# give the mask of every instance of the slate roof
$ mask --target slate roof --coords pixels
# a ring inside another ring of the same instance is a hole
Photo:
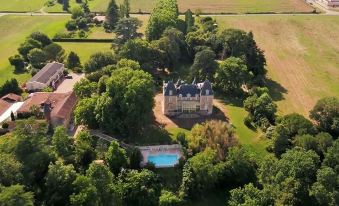
[[[176,87],[173,82],[174,81],[169,81],[166,85],[165,83],[164,90],[164,95],[166,96],[170,96],[170,90],[172,90],[172,96],[176,96],[177,95],[177,91]]]
[[[213,94],[212,84],[207,80],[203,81],[205,82],[199,83],[197,84],[195,78],[194,81],[190,84],[184,83],[183,81],[179,79],[175,85],[173,82],[174,81],[168,81],[170,82],[164,84],[164,96],[170,96],[169,93],[170,89],[171,90],[174,92],[172,94],[173,96],[182,95],[182,97],[187,97],[189,93],[191,97],[197,96],[195,95],[197,94],[202,95],[206,95],[206,91],[209,90],[209,95],[213,95],[214,93]]]
[[[54,63],[49,63],[44,66],[40,71],[29,80],[29,82],[36,82],[43,83],[43,84],[47,83],[54,74],[56,74],[61,67],[64,67],[64,64],[56,62],[52,62]]]
[[[183,96],[184,97],[188,97],[188,95],[189,93],[191,97],[193,97],[197,95],[195,94],[199,94],[199,90],[197,86],[198,85],[192,84],[182,84],[184,85],[180,85],[178,89],[178,94]]]

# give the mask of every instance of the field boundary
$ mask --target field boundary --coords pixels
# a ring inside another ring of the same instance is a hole
[[[84,42],[91,43],[112,43],[114,39],[89,39],[85,38],[81,39],[77,38],[53,38],[52,40],[55,42],[71,42],[78,43],[76,42],[80,43]]]

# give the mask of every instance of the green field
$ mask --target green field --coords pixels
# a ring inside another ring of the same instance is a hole
[[[258,12],[309,12],[314,9],[311,7],[302,0],[215,0],[211,1],[201,0],[178,0],[179,11],[183,12],[190,8],[193,12],[199,10],[206,13],[235,13]],[[0,11],[38,11],[43,7],[46,0],[15,0],[9,1],[5,0],[1,0]],[[131,12],[151,12],[155,4],[156,0],[130,0],[131,8]],[[89,5],[92,12],[102,12],[106,10],[109,0],[89,0]],[[57,4],[52,7],[45,7],[43,11],[50,12],[62,12],[62,4]],[[70,0],[70,6],[75,5],[75,0]],[[119,5],[124,0],[117,0]]]
[[[65,30],[64,26],[66,21],[69,19],[69,16],[43,16],[45,17],[37,16],[4,16],[0,18],[0,45],[1,43],[0,52],[0,85],[4,83],[4,81],[13,77],[18,79],[21,83],[27,80],[31,76],[27,73],[21,74],[14,74],[13,72],[14,68],[9,64],[8,58],[13,55],[17,53],[17,48],[25,39],[29,34],[35,31],[40,31],[45,33],[51,37],[53,37],[57,32],[61,32]],[[108,43],[60,43],[64,48],[67,52],[72,50],[78,53],[80,57],[82,62],[84,62],[88,59],[91,54],[100,51],[109,51],[111,45]],[[98,29],[93,31],[90,35],[101,36],[106,34],[98,28]],[[20,26],[12,26],[18,24],[16,23],[20,22]]]
[[[34,11],[38,11],[43,7],[46,0],[0,0],[0,11],[18,11],[25,12]]]
[[[309,111],[314,105],[318,99],[327,96],[334,96],[339,97],[339,18],[335,16],[277,16],[268,16],[219,17],[215,18],[221,28],[239,28],[248,31],[253,31],[254,36],[260,48],[264,49],[267,60],[268,75],[272,80],[268,82],[271,92],[272,97],[277,101],[280,115],[293,112],[297,112],[307,116]]]

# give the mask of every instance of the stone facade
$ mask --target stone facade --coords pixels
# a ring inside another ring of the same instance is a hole
[[[187,84],[180,80],[178,80],[177,83],[170,81],[163,84],[163,100],[162,104],[163,114],[170,116],[173,116],[183,114],[191,114],[208,115],[212,114],[213,110],[213,101],[214,95],[211,83],[207,80],[201,83],[197,83],[196,84],[194,80],[191,84]]]

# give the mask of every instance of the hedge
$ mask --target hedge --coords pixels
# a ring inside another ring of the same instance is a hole
[[[55,42],[95,42],[108,43],[112,43],[113,41],[113,39],[92,39],[80,38],[82,39],[78,38],[53,38],[52,40]]]

